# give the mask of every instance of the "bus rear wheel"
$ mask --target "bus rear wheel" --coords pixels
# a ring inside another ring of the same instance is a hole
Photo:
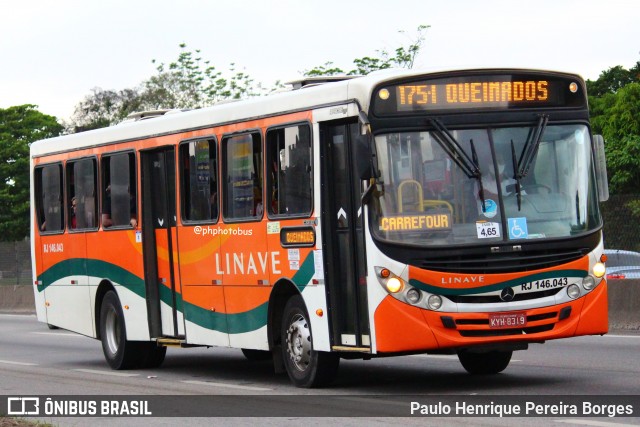
[[[139,368],[146,368],[150,369],[159,367],[163,362],[166,355],[167,347],[162,346],[158,346],[155,342],[139,342],[135,344],[137,344],[141,347],[140,350],[141,359],[139,363]]]
[[[105,295],[101,305],[100,316],[100,333],[104,356],[111,368],[117,370],[133,368],[137,361],[136,354],[134,350],[135,344],[126,340],[126,329],[124,321],[124,316],[118,296],[114,291],[108,291]]]
[[[467,372],[471,374],[477,374],[481,375],[496,374],[506,369],[510,362],[513,351],[493,351],[482,353],[477,353],[465,351],[462,351],[458,353],[458,357],[462,365]]]
[[[285,306],[281,331],[281,339],[284,364],[289,377],[296,387],[312,388],[324,386],[332,382],[337,372],[340,359],[337,354],[313,350],[312,333],[306,308],[301,296],[297,295],[290,298]]]
[[[155,342],[141,341],[131,341],[127,340],[126,328],[120,300],[114,291],[108,291],[104,296],[100,312],[100,333],[104,355],[106,360],[112,369],[119,370],[138,368],[155,368],[161,365],[166,355],[166,347],[158,347]]]

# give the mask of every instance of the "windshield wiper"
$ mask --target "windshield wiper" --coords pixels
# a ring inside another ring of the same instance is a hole
[[[517,199],[518,211],[521,211],[522,192],[521,180],[527,176],[530,167],[537,153],[538,149],[540,143],[549,118],[548,115],[542,114],[539,117],[536,127],[528,136],[524,146],[519,160],[517,161],[513,140],[511,140],[512,162],[514,174],[514,180],[516,181],[515,188]]]
[[[513,140],[511,140],[512,166],[514,175],[514,179],[516,182],[515,186],[515,190],[517,197],[517,201],[518,211],[522,210],[521,209],[521,190],[520,175],[518,169],[518,164],[514,144]]]
[[[528,137],[518,162],[518,174],[517,180],[524,178],[528,173],[529,169],[536,154],[545,129],[549,119],[549,115],[541,114],[535,129]]]
[[[479,193],[478,195],[481,201],[482,213],[486,213],[484,190],[481,172],[480,174],[479,163],[478,158],[473,139],[470,139],[470,143],[472,154],[472,159],[477,171],[476,179],[478,180],[479,189]]]
[[[479,165],[477,153],[472,138],[470,142],[472,157],[467,154],[447,128],[438,119],[430,118],[429,121],[435,129],[435,136],[437,141],[449,157],[460,167],[467,177],[477,179],[479,184],[479,197],[481,201],[483,214],[486,211],[484,193],[481,170]]]
[[[432,118],[428,120],[436,130],[435,134],[436,138],[443,149],[456,164],[461,168],[468,178],[478,178],[481,174],[477,159],[473,160],[468,155],[462,148],[458,142],[444,125],[438,119]]]

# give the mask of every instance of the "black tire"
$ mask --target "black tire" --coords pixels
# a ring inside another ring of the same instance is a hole
[[[480,375],[496,374],[506,369],[510,362],[513,351],[492,351],[484,353],[476,353],[464,351],[458,353],[458,357],[462,365],[467,372],[471,374]]]
[[[166,355],[167,347],[162,346],[158,346],[155,342],[139,342],[140,348],[141,346],[140,353],[142,358],[140,362],[139,367],[148,369],[157,368],[162,364],[164,360]]]
[[[246,359],[250,361],[264,361],[269,360],[273,357],[270,351],[263,350],[249,349],[245,349],[241,349],[241,350]]]
[[[117,295],[114,291],[108,291],[105,295],[102,302],[100,313],[100,333],[104,355],[111,368],[117,370],[130,369],[138,366],[142,360],[141,355],[141,344],[148,344],[139,342],[127,341],[127,336],[123,313],[119,299]]]
[[[297,295],[290,298],[285,306],[281,331],[281,346],[285,368],[291,381],[298,387],[308,388],[325,386],[332,382],[336,374],[340,360],[337,354],[313,350],[312,332],[310,327],[309,318],[302,296]]]

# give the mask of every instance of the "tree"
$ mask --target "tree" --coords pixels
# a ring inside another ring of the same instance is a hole
[[[366,75],[372,72],[395,67],[413,69],[416,57],[419,53],[426,38],[426,31],[431,27],[428,25],[419,25],[413,38],[408,46],[402,46],[395,49],[395,56],[390,56],[387,50],[376,50],[378,57],[373,57],[367,56],[353,60],[355,68],[347,72],[340,68],[333,66],[333,62],[327,62],[323,65],[315,67],[309,70],[305,70],[303,74],[307,76],[357,75]],[[406,31],[398,31],[402,34]]]
[[[74,133],[106,127],[120,122],[133,112],[139,111],[147,109],[145,105],[145,101],[139,89],[125,89],[120,91],[106,90],[98,88],[93,88],[91,94],[86,96],[75,108],[74,113],[69,124],[67,124],[67,132]]]
[[[587,80],[587,93],[591,96],[600,97],[606,94],[615,93],[624,86],[635,81],[633,73],[629,70],[625,69],[619,65],[602,72],[596,81]]]
[[[253,79],[244,72],[236,70],[235,64],[230,64],[228,77],[226,77],[211,64],[200,57],[200,50],[188,51],[185,43],[179,45],[181,51],[176,61],[169,64],[160,63],[156,69],[158,73],[143,83],[144,89],[142,97],[146,105],[153,105],[154,109],[165,109],[169,108],[188,109],[201,108],[225,99],[238,99],[257,95],[261,87],[255,88]]]
[[[608,94],[599,100],[600,113],[594,120],[597,127],[597,131],[601,132],[606,142],[605,144],[610,185],[612,193],[637,192],[640,187],[640,83],[631,83],[621,88],[614,94]]]
[[[610,187],[612,194],[619,194],[631,192],[636,192],[640,185],[640,60],[634,66],[628,70],[619,65],[610,68],[602,72],[596,81],[587,81],[592,131],[604,136]]]
[[[29,144],[35,141],[60,135],[63,130],[63,126],[57,122],[56,118],[39,112],[36,106],[27,104],[0,110],[0,175],[0,236],[0,240],[7,241],[23,240],[29,233],[30,221],[29,194],[30,190],[29,169]]]
[[[159,63],[156,68],[157,73],[136,87],[118,91],[95,88],[76,107],[70,122],[67,126],[67,132],[73,133],[110,126],[119,123],[132,113],[141,111],[177,109],[192,109],[205,107],[225,99],[237,99],[259,95],[265,92],[260,84],[256,84],[246,72],[236,70],[236,65],[232,63],[226,76],[207,61],[203,60],[200,55],[200,50],[188,51],[186,44],[180,44],[181,51],[175,61],[168,64]],[[275,86],[280,87],[280,83],[276,81]],[[151,60],[155,64],[157,60]]]

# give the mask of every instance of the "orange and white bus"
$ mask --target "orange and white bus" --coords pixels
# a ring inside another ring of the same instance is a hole
[[[32,248],[35,296],[38,320],[101,340],[107,362],[114,369],[157,367],[163,362],[167,346],[216,346],[240,348],[248,359],[273,358],[276,371],[286,371],[296,386],[308,387],[328,384],[336,374],[340,358],[362,358],[417,353],[457,354],[464,368],[471,373],[496,373],[506,369],[513,351],[553,339],[608,332],[607,299],[599,201],[608,198],[602,139],[591,135],[584,81],[577,75],[536,70],[472,69],[431,72],[385,72],[357,78],[298,82],[290,92],[190,111],[148,115],[108,128],[36,142],[31,145]]]

